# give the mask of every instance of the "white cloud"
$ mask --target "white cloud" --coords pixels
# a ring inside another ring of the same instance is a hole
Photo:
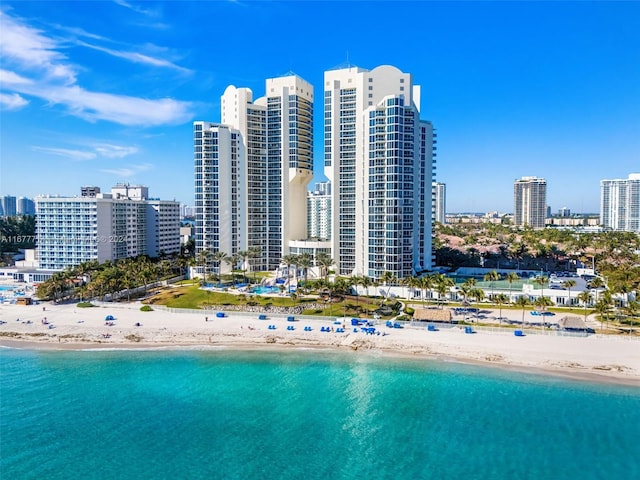
[[[139,149],[134,146],[125,147],[117,145],[103,144],[95,144],[94,147],[95,151],[101,156],[108,158],[123,158],[129,155],[137,153]]]
[[[79,161],[91,160],[100,157],[112,159],[121,158],[138,153],[139,149],[135,146],[125,146],[102,143],[89,144],[86,149],[73,149],[50,147],[33,146],[31,150],[46,154],[60,156],[74,160]]]
[[[167,60],[146,55],[141,53],[115,50],[82,42],[78,42],[79,45],[109,54],[116,57],[125,59],[135,63],[141,63],[157,67],[170,68],[182,72],[191,72],[190,70],[179,66]]]
[[[5,87],[9,87],[12,85],[26,84],[30,84],[35,83],[29,79],[19,75],[12,71],[8,71],[0,68],[0,83]]]
[[[29,102],[18,94],[8,94],[0,93],[0,104],[4,109],[9,110],[17,110],[27,105]]]
[[[130,165],[127,167],[116,169],[104,169],[99,171],[111,174],[122,177],[130,177],[138,173],[146,171],[151,169],[154,165],[147,163],[144,164]]]
[[[37,152],[46,154],[51,155],[59,156],[71,159],[77,161],[82,161],[91,160],[97,157],[97,153],[93,152],[80,150],[76,150],[60,148],[56,148],[33,146],[32,150]]]
[[[92,122],[102,120],[129,126],[152,126],[183,123],[192,119],[191,103],[166,98],[157,100],[87,90],[77,83],[75,67],[68,63],[67,58],[55,49],[60,47],[51,39],[46,37],[39,31],[9,16],[0,10],[0,27],[3,33],[0,37],[0,47],[3,53],[3,62],[13,67],[11,71],[7,70],[2,71],[3,88],[17,94],[36,97],[52,104],[63,105],[74,115]],[[142,57],[137,60],[152,62],[152,57]]]
[[[64,63],[66,57],[56,50],[57,45],[53,40],[42,35],[40,31],[23,24],[10,17],[4,12],[0,11],[0,26],[3,32],[0,38],[0,44],[3,54],[3,62],[11,61],[23,67],[42,72],[46,78],[55,81],[62,81],[66,83],[76,83],[76,73],[73,67]]]
[[[157,12],[154,10],[148,9],[144,9],[140,7],[130,3],[123,0],[114,0],[116,4],[134,11],[141,14],[149,16],[157,16]]]

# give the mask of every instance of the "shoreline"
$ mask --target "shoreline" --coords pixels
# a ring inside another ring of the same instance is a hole
[[[441,328],[435,332],[422,328],[391,329],[381,325],[376,327],[383,335],[369,335],[345,325],[345,332],[320,332],[321,326],[335,326],[330,320],[307,319],[298,315],[295,322],[287,322],[286,317],[267,317],[266,322],[251,312],[217,318],[215,312],[177,313],[159,310],[141,313],[139,302],[81,309],[73,305],[53,305],[21,306],[0,305],[0,343],[0,347],[33,350],[214,350],[221,349],[270,351],[315,350],[371,354],[399,358],[469,364],[599,383],[640,386],[640,340],[605,336],[593,336],[581,338],[539,334],[516,338],[511,330],[497,332],[479,331],[474,334],[466,334],[459,328]],[[114,321],[105,323],[106,315],[113,315]],[[302,326],[311,326],[313,331],[305,331]]]
[[[189,351],[212,352],[230,351],[235,352],[267,352],[278,353],[307,351],[349,354],[412,360],[416,361],[423,360],[430,362],[467,365],[512,372],[516,372],[538,376],[561,378],[573,381],[596,384],[640,387],[640,378],[603,373],[604,371],[575,370],[536,366],[530,366],[435,354],[408,353],[398,350],[382,350],[372,349],[358,351],[335,346],[311,345],[239,343],[226,344],[222,343],[210,344],[172,344],[128,343],[116,344],[35,342],[28,340],[10,340],[0,339],[0,349],[57,352],[81,351],[86,352],[138,352]]]

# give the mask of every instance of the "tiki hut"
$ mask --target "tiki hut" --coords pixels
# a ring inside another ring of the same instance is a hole
[[[449,309],[430,309],[417,309],[414,311],[413,318],[414,321],[443,322],[450,323],[452,319],[452,315]]]
[[[564,316],[558,321],[558,325],[559,329],[567,331],[586,331],[587,325],[581,317],[577,316]]]

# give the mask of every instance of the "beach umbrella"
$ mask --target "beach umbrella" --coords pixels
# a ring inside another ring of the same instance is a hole
[[[106,321],[110,321],[115,320],[114,316],[112,315],[107,315],[105,318]]]

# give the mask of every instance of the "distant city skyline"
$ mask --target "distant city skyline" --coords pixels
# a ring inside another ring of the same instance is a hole
[[[528,175],[547,179],[547,202],[553,213],[564,207],[577,214],[599,212],[601,179],[626,179],[640,164],[640,34],[637,28],[640,2],[368,2],[365,9],[362,2],[132,2],[118,1],[90,3],[92,15],[86,15],[83,2],[3,2],[0,13],[2,127],[0,133],[0,196],[77,195],[77,185],[128,183],[147,185],[159,196],[194,206],[192,122],[198,120],[220,121],[220,94],[229,84],[262,92],[264,79],[292,71],[309,81],[318,93],[323,90],[323,72],[346,63],[370,69],[387,63],[410,73],[422,89],[420,117],[431,120],[439,139],[435,181],[447,184],[447,212],[513,212],[513,181]],[[309,186],[326,179],[323,169],[322,99],[318,96],[314,105],[314,176]],[[392,12],[411,21],[401,28],[399,40],[389,41],[389,32],[372,35],[371,26]],[[349,18],[349,26],[337,37],[326,30],[338,18]],[[215,31],[201,19],[205,9],[208,16],[217,19]],[[219,48],[227,40],[233,48]],[[248,25],[262,25],[266,28],[244,28]]]

